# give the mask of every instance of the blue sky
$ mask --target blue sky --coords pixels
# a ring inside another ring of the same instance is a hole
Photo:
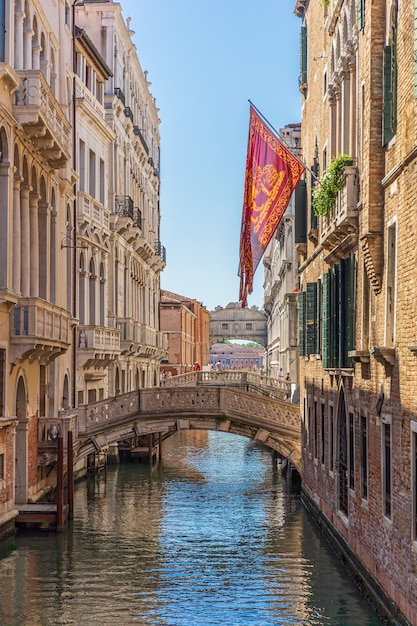
[[[161,121],[161,241],[167,251],[167,265],[161,277],[161,287],[202,302],[209,310],[239,300],[239,247],[250,99],[277,130],[286,124],[301,121],[301,101],[298,89],[300,20],[293,13],[295,2],[291,0],[213,0],[209,3],[192,0],[122,0],[123,16],[132,18],[130,25],[142,68],[148,71],[151,92],[156,99]],[[261,261],[255,274],[254,291],[248,298],[248,306],[263,306],[263,265]]]

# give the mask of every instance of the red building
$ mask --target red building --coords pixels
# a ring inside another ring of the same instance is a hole
[[[196,362],[202,365],[209,362],[209,313],[205,307],[196,300],[165,290],[161,290],[160,309],[160,330],[168,334],[168,360],[161,363],[161,371],[173,375],[181,374],[194,370]]]

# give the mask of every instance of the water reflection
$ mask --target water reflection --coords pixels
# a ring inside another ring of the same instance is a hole
[[[77,485],[75,496],[75,521],[60,535],[21,536],[3,546],[0,563],[0,606],[3,626],[60,624],[75,624],[84,626],[141,624],[145,626],[250,625],[262,626],[291,624],[295,625],[376,626],[379,622],[327,546],[312,527],[297,497],[289,493],[268,451],[242,438],[227,433],[180,432],[164,444],[164,463],[152,467],[136,464],[110,468],[106,476],[94,477]]]

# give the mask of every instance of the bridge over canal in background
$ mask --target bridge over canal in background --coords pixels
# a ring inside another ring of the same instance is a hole
[[[39,453],[44,465],[55,452],[49,433],[53,427],[60,432],[65,442],[69,430],[73,433],[75,462],[112,444],[147,435],[167,436],[183,429],[217,430],[244,436],[261,443],[289,458],[301,475],[301,427],[299,406],[285,401],[286,383],[250,372],[228,370],[223,372],[193,372],[169,378],[162,382],[160,387],[138,389],[131,392],[64,412],[54,419],[40,418]]]

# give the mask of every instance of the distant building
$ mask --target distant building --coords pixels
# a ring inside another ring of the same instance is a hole
[[[224,369],[235,369],[258,370],[264,365],[265,349],[256,347],[248,347],[236,344],[222,343],[217,343],[210,347],[210,364],[214,367],[219,360]]]
[[[197,362],[202,366],[209,362],[209,313],[205,307],[196,300],[165,290],[161,290],[160,311],[160,328],[168,334],[168,358],[163,360],[161,366],[161,371],[175,375],[193,371]]]

